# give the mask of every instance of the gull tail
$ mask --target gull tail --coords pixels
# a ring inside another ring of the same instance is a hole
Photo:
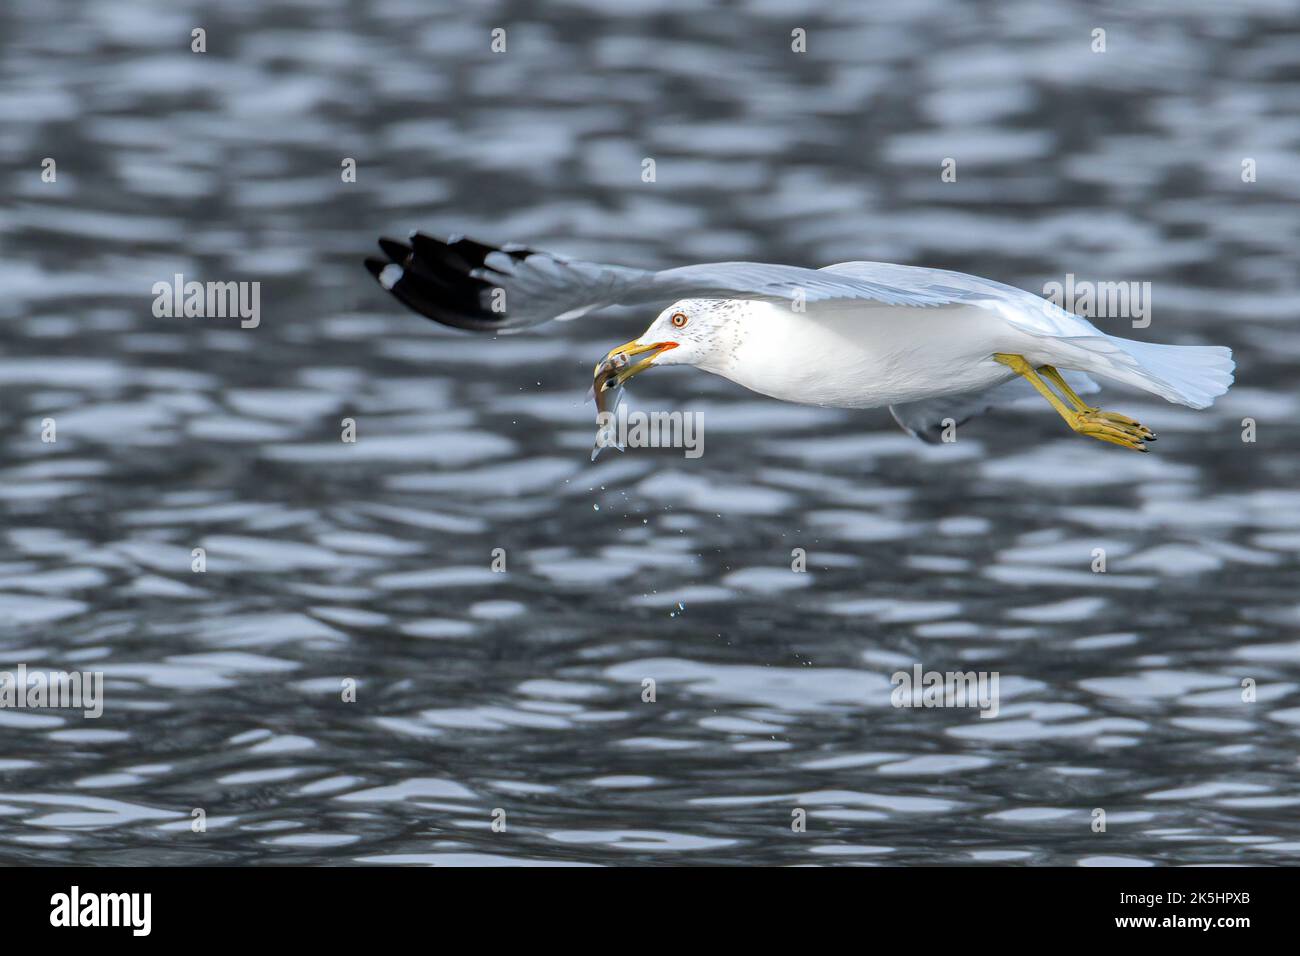
[[[1234,381],[1235,364],[1230,348],[1215,346],[1183,346],[1141,342],[1110,336],[1072,338],[1061,340],[1088,353],[1093,360],[1081,366],[1091,373],[1130,385],[1158,395],[1173,403],[1199,409],[1210,406],[1218,396],[1225,394]]]

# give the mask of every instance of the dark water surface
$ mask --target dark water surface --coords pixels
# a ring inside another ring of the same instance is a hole
[[[0,402],[0,668],[103,671],[106,709],[98,721],[67,710],[0,709],[0,861],[7,863],[798,863],[1275,864],[1300,857],[1300,503],[1299,351],[1300,36],[1294,4],[793,3],[577,2],[436,4],[405,0],[198,4],[13,0],[0,9]],[[401,311],[360,267],[376,236],[419,227],[644,266],[743,258],[808,264],[878,259],[961,269],[1037,290],[1061,277],[1152,282],[1152,326],[1098,320],[1107,330],[1153,341],[1226,344],[1237,350],[1239,384],[1209,412],[1117,392],[1108,401],[1162,434],[1144,457],[1072,436],[1045,406],[965,425],[958,443],[928,448],[898,432],[886,415],[783,406],[691,369],[638,378],[637,403],[704,412],[705,455],[635,449],[591,465],[590,367],[610,347],[640,332],[649,313],[597,318],[498,341],[454,334]],[[1000,673],[1000,713],[890,707],[890,674],[914,666]],[[261,323],[153,316],[153,283],[186,279],[261,282]],[[208,53],[189,51],[193,27],[207,29]],[[958,160],[958,182],[939,181],[944,157]],[[490,52],[492,28],[507,28],[507,52]],[[808,30],[808,53],[790,51],[793,28]],[[340,181],[344,156],[358,160],[357,183]],[[808,573],[791,572],[791,549],[807,550]],[[41,182],[42,158],[57,160],[57,182]],[[1256,160],[1259,181],[1242,183],[1242,159]],[[355,419],[358,442],[340,441],[342,419]]]

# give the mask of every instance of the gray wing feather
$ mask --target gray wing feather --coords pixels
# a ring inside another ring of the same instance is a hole
[[[554,319],[568,321],[604,307],[652,304],[663,306],[684,298],[735,298],[790,302],[800,295],[806,302],[842,299],[870,300],[889,305],[939,305],[953,301],[948,296],[929,290],[906,290],[849,276],[841,276],[795,266],[741,262],[709,263],[653,272],[535,254],[522,261],[489,257],[485,267],[470,274],[503,289],[508,319],[502,330],[524,328]]]
[[[785,265],[741,262],[727,262],[687,266],[654,274],[653,286],[656,291],[668,295],[668,302],[682,298],[721,296],[789,302],[799,295],[806,301],[849,300],[873,301],[887,305],[929,306],[947,304],[955,300],[940,291],[918,288],[910,289],[857,276]]]
[[[907,291],[912,294],[934,296],[946,302],[962,302],[996,310],[1010,323],[1030,334],[1053,336],[1098,336],[1103,334],[1087,320],[1064,309],[1049,300],[1022,289],[985,278],[953,271],[886,263],[861,261],[831,265],[822,270]]]
[[[847,264],[820,270],[777,264],[734,262],[693,265],[658,272],[568,259],[516,245],[497,248],[460,237],[445,242],[417,232],[408,243],[383,238],[379,243],[387,258],[368,257],[366,265],[383,287],[410,308],[443,324],[480,331],[511,332],[552,320],[567,320],[613,305],[669,304],[677,299],[715,297],[792,301],[800,295],[804,301],[853,300],[896,306],[935,306],[974,298],[972,291],[938,283],[903,282],[908,267],[891,267],[882,271],[845,268],[878,264]]]

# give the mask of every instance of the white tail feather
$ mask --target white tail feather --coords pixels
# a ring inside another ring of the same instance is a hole
[[[1210,406],[1217,397],[1226,393],[1234,380],[1235,363],[1230,348],[1215,346],[1183,346],[1140,342],[1111,336],[1075,337],[1065,341],[1092,354],[1100,362],[1091,362],[1084,366],[1088,372],[1129,384],[1162,397],[1171,402],[1199,409]]]

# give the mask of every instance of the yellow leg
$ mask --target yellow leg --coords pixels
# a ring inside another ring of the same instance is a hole
[[[1155,441],[1155,436],[1149,429],[1127,416],[1102,411],[1083,402],[1054,367],[1042,366],[1041,372],[1058,387],[1074,407],[1069,407],[1051,388],[1034,367],[1021,355],[996,352],[993,358],[1024,377],[1047,399],[1072,429],[1081,434],[1138,451],[1147,452],[1146,441]]]
[[[1084,411],[1091,408],[1071,388],[1057,369],[1052,366],[1043,366],[1040,370],[1045,377],[1054,384],[1069,401],[1075,406],[1076,410]]]
[[[1105,412],[1094,406],[1089,406],[1072,389],[1057,369],[1051,366],[1043,366],[1039,371],[1057,387],[1075,407],[1078,411],[1088,413],[1092,417],[1112,425],[1124,426],[1137,430],[1145,441],[1155,441],[1156,437],[1150,429],[1133,419],[1118,413]]]

